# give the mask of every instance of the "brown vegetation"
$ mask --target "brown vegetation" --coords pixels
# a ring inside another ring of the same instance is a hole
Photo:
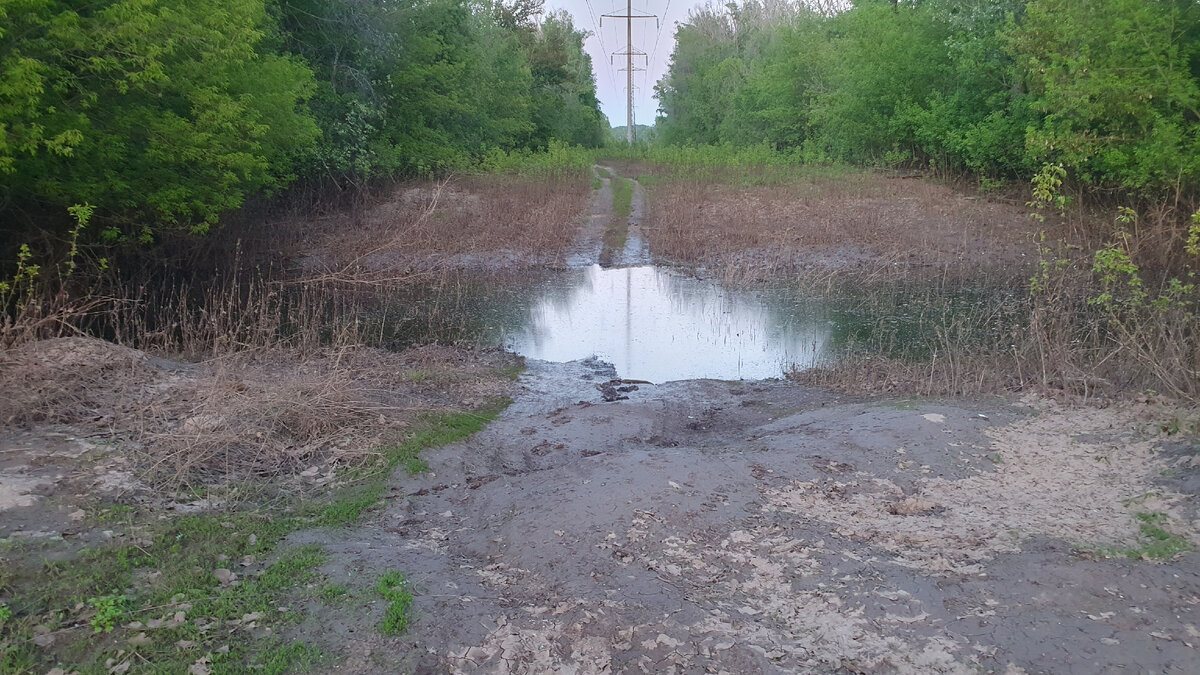
[[[470,176],[399,186],[386,199],[357,211],[313,220],[295,220],[276,224],[287,244],[281,252],[297,262],[302,278],[352,282],[408,280],[451,269],[490,272],[520,268],[561,266],[589,194],[588,178],[496,176]]]
[[[380,445],[398,440],[416,416],[433,411],[470,409],[508,393],[512,382],[502,372],[515,366],[515,357],[499,352],[482,352],[430,345],[397,353],[366,347],[339,347],[305,353],[276,349],[245,350],[199,363],[178,363],[91,338],[61,338],[34,342],[0,353],[0,387],[7,395],[0,402],[0,430],[44,424],[67,425],[77,431],[118,441],[146,481],[173,485],[228,478],[290,474],[315,465],[324,473],[335,467],[360,465],[377,459]]]
[[[849,285],[868,292],[860,303],[886,303],[893,284],[925,284],[930,291],[919,301],[925,339],[916,349],[895,349],[903,338],[884,325],[822,367],[793,375],[798,382],[856,392],[958,395],[1039,389],[1092,397],[1149,389],[1194,402],[1200,395],[1200,347],[1195,290],[1185,284],[1173,287],[1166,270],[1181,269],[1163,250],[1165,240],[1177,257],[1184,247],[1150,222],[1119,239],[1116,250],[1126,251],[1133,266],[1116,265],[1106,274],[1097,268],[1097,251],[1112,244],[1116,222],[1102,204],[1084,201],[1061,213],[1043,212],[1044,220],[1029,217],[1035,208],[1019,196],[986,198],[947,183],[870,173],[854,173],[840,177],[789,175],[778,166],[732,174],[686,174],[632,164],[627,171],[650,171],[651,247],[659,257],[735,282],[781,280],[810,287],[816,295]],[[965,292],[984,297],[973,311],[954,310],[951,305]]]
[[[849,271],[870,273],[903,271],[909,277],[923,269],[937,275],[949,270],[1025,268],[1029,262],[1037,226],[1027,216],[1028,210],[1015,203],[965,195],[947,186],[923,180],[888,177],[879,174],[859,173],[835,179],[798,180],[776,185],[742,187],[703,181],[665,181],[652,188],[651,215],[655,228],[651,246],[658,256],[689,265],[703,266],[730,280],[760,280],[803,272]]]
[[[515,356],[428,345],[396,353],[365,345],[401,346],[392,337],[396,321],[381,308],[416,283],[453,283],[456,271],[497,271],[556,263],[570,243],[590,186],[586,179],[489,176],[401,185],[386,199],[306,220],[294,217],[231,228],[182,250],[165,246],[130,264],[119,279],[85,288],[81,277],[35,279],[19,302],[19,312],[0,327],[0,430],[59,424],[112,438],[135,454],[144,479],[177,483],[209,478],[289,473],[314,465],[329,467],[372,460],[380,444],[398,437],[414,417],[429,411],[470,409],[507,392]],[[170,260],[186,261],[174,272]],[[103,335],[107,342],[83,335]]]

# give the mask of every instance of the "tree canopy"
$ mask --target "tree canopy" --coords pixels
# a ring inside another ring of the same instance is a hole
[[[933,161],[990,176],[1029,176],[1045,163],[1060,163],[1085,184],[1145,196],[1195,194],[1200,178],[1197,132],[1200,119],[1200,4],[1183,0],[856,0],[842,13],[815,12],[812,4],[782,0],[750,0],[698,8],[679,27],[668,72],[656,87],[660,105],[660,138],[677,144],[768,144],[777,148],[803,151],[807,156],[861,162]]]
[[[0,211],[64,209],[73,204],[91,203],[107,237],[151,237],[167,228],[203,232],[253,194],[276,192],[298,178],[345,183],[466,168],[492,152],[547,147],[551,141],[598,146],[609,128],[598,108],[590,60],[582,48],[584,36],[562,12],[537,21],[542,5],[536,0],[489,4],[459,0],[111,0],[0,0]]]

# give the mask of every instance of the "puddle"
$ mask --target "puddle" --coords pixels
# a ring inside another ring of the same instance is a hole
[[[831,330],[827,316],[814,312],[781,316],[754,294],[731,290],[666,269],[650,266],[603,269],[598,264],[573,274],[569,284],[547,290],[530,305],[528,325],[505,336],[505,346],[529,358],[562,362],[595,356],[613,364],[621,377],[659,382],[684,379],[758,379],[781,376],[791,364],[811,365],[823,351]]]
[[[929,351],[935,329],[952,316],[981,316],[980,306],[995,304],[996,292],[955,290],[951,293],[927,285],[868,288],[852,286],[815,292],[782,284],[756,289],[728,288],[669,269],[650,265],[612,268],[594,265],[560,272],[542,279],[472,281],[462,279],[398,299],[387,317],[394,342],[467,340],[486,346],[501,346],[532,359],[563,362],[595,356],[614,365],[620,377],[655,382],[703,378],[732,380],[780,377],[790,370],[827,364],[861,346],[896,357],[923,357]],[[996,325],[1008,325],[1012,318],[997,316]],[[983,324],[978,330],[993,331],[996,326]]]

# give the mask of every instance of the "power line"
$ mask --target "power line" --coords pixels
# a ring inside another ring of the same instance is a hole
[[[632,0],[627,0],[627,9],[626,14],[602,14],[600,21],[602,26],[603,18],[618,18],[625,19],[627,43],[624,52],[611,52],[610,63],[615,56],[625,56],[627,65],[625,70],[627,75],[626,91],[627,95],[627,143],[632,146],[634,140],[634,69],[633,60],[635,56],[639,56],[647,60],[647,67],[649,63],[648,54],[633,47],[633,33],[632,28],[634,19],[645,19],[654,18],[658,26],[658,16],[651,14],[633,14]]]
[[[656,63],[655,57],[657,52],[657,48],[665,25],[669,20],[669,14],[670,0],[668,0],[664,9],[662,22],[658,27],[656,34],[654,45],[652,48],[647,64],[647,74],[644,76],[646,85],[648,85],[650,76],[649,72],[653,70]]]
[[[655,42],[651,52],[650,62],[654,64],[654,59],[662,32],[662,26],[661,24],[656,34]],[[670,3],[670,0],[667,0],[663,15],[663,22],[664,26],[668,20],[668,16]]]
[[[591,0],[585,0],[589,13],[589,17],[603,53],[607,54],[609,51],[605,44],[602,36],[602,32],[597,21],[595,11],[591,4]],[[612,69],[610,68],[605,71],[609,79],[613,92],[619,91]]]

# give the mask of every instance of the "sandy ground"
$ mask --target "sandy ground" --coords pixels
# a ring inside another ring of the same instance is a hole
[[[1193,552],[1167,563],[1088,555],[1088,551],[1138,545],[1137,511],[1167,512],[1176,531],[1195,536],[1196,455],[1164,455],[1162,438],[1147,431],[1161,411],[1135,404],[1106,409],[1062,408],[1044,399],[1011,405],[957,401],[858,402],[781,382],[693,381],[641,386],[626,400],[602,404],[597,386],[613,375],[601,362],[532,364],[517,402],[483,433],[432,455],[433,475],[396,481],[386,510],[357,531],[307,533],[298,540],[320,543],[333,553],[329,579],[348,584],[395,568],[408,574],[416,597],[416,623],[406,639],[385,640],[372,630],[380,608],[358,614],[317,609],[301,636],[344,649],[346,672],[933,672],[1195,672],[1200,663],[1200,556]]]

